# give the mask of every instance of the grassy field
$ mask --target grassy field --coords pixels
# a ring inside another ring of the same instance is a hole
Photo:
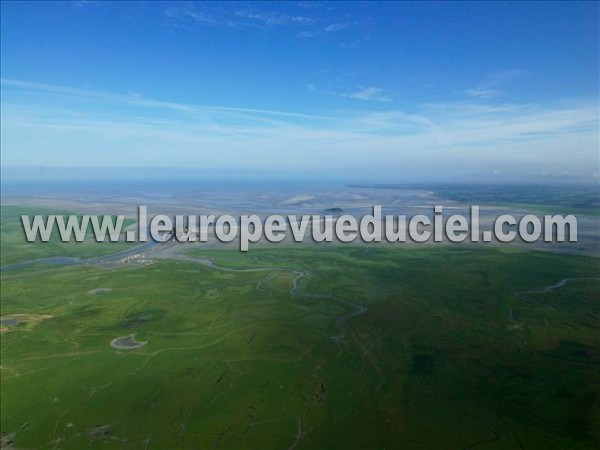
[[[149,266],[106,269],[76,266],[2,273],[2,318],[20,320],[18,325],[3,325],[1,403],[3,441],[19,448],[157,448],[238,448],[373,449],[508,448],[579,449],[600,447],[600,395],[600,310],[598,281],[578,279],[544,293],[534,291],[569,277],[597,277],[600,270],[599,259],[535,252],[442,248],[303,246],[291,248],[256,249],[244,255],[234,250],[206,250],[197,254],[230,268],[265,268],[261,271],[223,272],[192,262],[159,261]],[[146,345],[132,350],[116,350],[109,345],[112,339],[131,334]],[[352,316],[362,304],[367,312]]]
[[[58,231],[54,230],[49,242],[43,242],[38,238],[34,245],[26,241],[25,234],[22,227],[20,216],[25,215],[33,216],[38,214],[46,217],[48,214],[67,215],[71,213],[64,211],[45,210],[40,208],[9,206],[1,206],[0,211],[0,230],[2,238],[0,248],[0,265],[6,265],[34,259],[39,259],[55,257],[69,257],[85,259],[131,248],[135,243],[120,242],[116,243],[98,243],[91,237],[87,238],[82,242],[61,242]],[[123,228],[136,222],[134,220],[125,219]]]

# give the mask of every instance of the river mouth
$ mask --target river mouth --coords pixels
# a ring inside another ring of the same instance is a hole
[[[125,349],[125,350],[138,348],[146,345],[147,341],[137,341],[135,338],[135,333],[129,335],[116,338],[110,341],[110,345],[112,348],[119,349]]]

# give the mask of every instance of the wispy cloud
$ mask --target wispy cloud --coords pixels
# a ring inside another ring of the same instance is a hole
[[[298,38],[305,39],[313,38],[323,34],[322,30],[318,30],[306,31],[306,30],[298,33],[297,36]]]
[[[235,28],[263,28],[297,26],[304,26],[316,23],[319,19],[301,14],[289,14],[258,8],[254,6],[238,9],[223,7],[217,3],[209,2],[202,3],[180,4],[170,6],[165,9],[164,13],[166,17],[173,25],[189,24],[202,25],[223,26]]]
[[[472,98],[487,99],[493,98],[498,96],[502,93],[499,90],[482,87],[477,88],[466,89],[465,93],[467,96]]]
[[[341,48],[346,49],[353,49],[357,48],[367,41],[369,39],[367,38],[359,38],[361,39],[357,39],[345,42],[341,42],[340,44]]]
[[[82,7],[90,5],[99,4],[101,3],[101,2],[97,0],[72,0],[70,3],[78,7]]]
[[[294,25],[301,24],[310,24],[314,23],[318,20],[311,17],[299,15],[291,15],[273,12],[257,12],[250,10],[240,10],[235,12],[235,16],[250,20],[268,26]]]
[[[192,7],[188,6],[184,7],[178,6],[172,6],[167,8],[164,11],[166,17],[174,22],[183,21],[191,21],[199,24],[216,25],[222,22],[217,18],[196,7]]]
[[[382,102],[392,102],[392,98],[385,94],[383,89],[376,87],[370,87],[361,88],[354,92],[347,94],[343,94],[342,96],[354,99],[369,101]]]
[[[304,30],[298,33],[297,37],[305,39],[309,39],[328,34],[336,33],[344,30],[356,27],[359,25],[359,21],[351,20],[353,21],[333,22],[319,28],[315,28],[310,30]]]
[[[358,172],[366,170],[392,174],[400,166],[404,171],[469,169],[488,173],[500,169],[504,172],[556,173],[563,172],[584,176],[598,172],[598,109],[596,103],[566,103],[548,107],[523,104],[488,105],[477,102],[455,102],[423,105],[410,112],[394,109],[344,111],[333,114],[308,114],[290,111],[276,111],[253,108],[195,105],[149,99],[139,95],[125,95],[2,79],[2,163],[6,165],[91,166],[95,165],[134,166],[139,163],[147,167],[178,166],[253,168],[280,170],[309,170],[317,166],[324,170],[335,170],[343,156],[344,170]]]
[[[524,76],[526,72],[523,70],[516,69],[510,70],[496,72],[486,75],[476,87],[464,90],[464,94],[470,98],[483,99],[490,99],[502,96],[504,92],[500,88],[501,86]]]
[[[310,115],[283,111],[247,108],[242,108],[222,106],[207,106],[191,105],[182,103],[152,100],[144,97],[139,93],[119,94],[83,89],[10,79],[1,79],[0,82],[5,94],[11,91],[33,94],[48,95],[52,94],[56,96],[79,101],[93,102],[94,100],[111,103],[115,105],[128,104],[143,107],[174,110],[184,113],[189,113],[201,111],[227,111],[237,113],[245,113],[253,115],[272,116],[280,116],[304,118],[324,119],[328,117],[320,115]]]
[[[297,4],[298,9],[295,14],[293,8],[289,8],[285,13],[273,8],[271,4],[258,2],[232,7],[225,7],[217,2],[200,2],[198,3],[178,3],[168,6],[164,11],[164,15],[171,25],[179,27],[204,26],[211,26],[233,28],[263,29],[280,28],[289,28],[297,38],[309,39],[327,35],[333,35],[359,26],[361,22],[347,17],[336,19],[334,14],[321,15],[316,7],[310,10]],[[362,39],[354,39],[353,43],[360,42]],[[345,48],[353,48],[353,45],[346,45]]]
[[[325,32],[335,32],[343,30],[347,28],[349,28],[356,25],[356,22],[345,22],[343,23],[334,23],[327,26],[324,29]]]

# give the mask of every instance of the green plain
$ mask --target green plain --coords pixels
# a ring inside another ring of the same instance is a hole
[[[189,449],[203,448],[394,449],[484,448],[579,449],[600,447],[600,300],[597,280],[577,279],[547,293],[527,293],[569,277],[594,278],[600,271],[600,259],[530,251],[477,249],[460,247],[342,246],[255,248],[244,255],[234,250],[210,250],[194,252],[225,267],[267,269],[253,272],[223,272],[189,261],[158,261],[148,266],[111,268],[71,266],[2,273],[1,315],[30,314],[2,335],[1,427],[16,448]],[[133,350],[115,350],[108,345],[113,338],[130,334],[147,345]],[[339,322],[339,318],[355,310],[347,301],[366,306],[367,312]],[[305,272],[295,293],[290,290],[299,272]],[[92,295],[88,292],[100,287],[112,290]],[[335,341],[342,327],[347,331],[345,339]],[[40,314],[53,317],[35,320]]]

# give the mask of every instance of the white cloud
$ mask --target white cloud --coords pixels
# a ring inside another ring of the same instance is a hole
[[[333,23],[325,27],[324,30],[326,32],[335,32],[350,28],[357,25],[357,22],[351,21],[353,22],[343,22]]]
[[[74,0],[70,2],[70,3],[78,7],[82,7],[90,5],[95,5],[100,4],[100,1],[94,0]]]
[[[349,98],[363,100],[367,101],[386,102],[390,102],[393,100],[387,95],[385,95],[383,89],[375,87],[365,87],[367,88],[362,88],[352,93],[343,95],[344,96]]]
[[[332,33],[336,33],[346,29],[355,27],[359,25],[359,21],[347,21],[345,22],[335,22],[328,25],[322,28],[310,30],[305,30],[298,33],[296,37],[303,38],[312,38],[323,35]]]
[[[300,26],[309,25],[319,21],[315,18],[303,15],[284,14],[279,12],[250,8],[233,11],[229,8],[224,8],[214,4],[208,3],[193,3],[176,6],[170,6],[165,9],[164,14],[174,25],[178,25],[192,22],[197,25],[210,25],[232,27],[266,28],[280,26]]]
[[[297,37],[300,38],[304,39],[317,37],[323,33],[321,30],[315,30],[313,31],[302,31],[297,34]]]
[[[464,91],[465,95],[472,98],[485,99],[489,99],[499,97],[504,93],[498,88],[507,83],[522,77],[526,72],[520,69],[510,70],[496,72],[486,75],[477,87],[468,89]]]
[[[296,37],[302,39],[310,39],[320,36],[337,34],[342,31],[359,26],[361,22],[357,20],[350,20],[346,17],[342,20],[333,21],[335,17],[324,17],[313,11],[309,11],[305,8],[297,14],[280,12],[273,9],[268,2],[262,3],[258,2],[249,4],[236,9],[224,6],[218,2],[188,2],[166,7],[164,12],[169,24],[176,27],[205,26],[257,29],[288,28],[294,32]],[[345,48],[353,48],[353,45],[341,44]],[[353,43],[360,43],[363,39],[354,39]],[[306,13],[313,12],[312,16]]]
[[[214,25],[218,24],[221,22],[216,18],[197,8],[185,7],[169,7],[165,10],[165,14],[168,19],[175,20],[186,20],[201,24]]]
[[[316,19],[306,16],[290,15],[272,12],[256,12],[249,10],[240,10],[234,14],[239,17],[257,22],[267,26],[287,25],[304,24],[316,23]]]
[[[487,99],[498,97],[501,93],[499,90],[487,88],[474,88],[470,89],[467,89],[465,92],[466,95],[472,98]]]
[[[266,170],[309,170],[317,166],[324,170],[359,173],[391,173],[399,168],[425,173],[467,169],[488,174],[501,169],[502,174],[557,174],[564,171],[577,175],[598,173],[598,108],[596,99],[588,103],[564,103],[549,107],[521,104],[486,105],[475,102],[459,102],[424,105],[411,112],[393,109],[347,111],[329,115],[318,115],[247,108],[205,106],[152,100],[136,95],[122,95],[2,79],[2,165],[150,167],[256,168]],[[369,91],[368,98],[383,94]]]

